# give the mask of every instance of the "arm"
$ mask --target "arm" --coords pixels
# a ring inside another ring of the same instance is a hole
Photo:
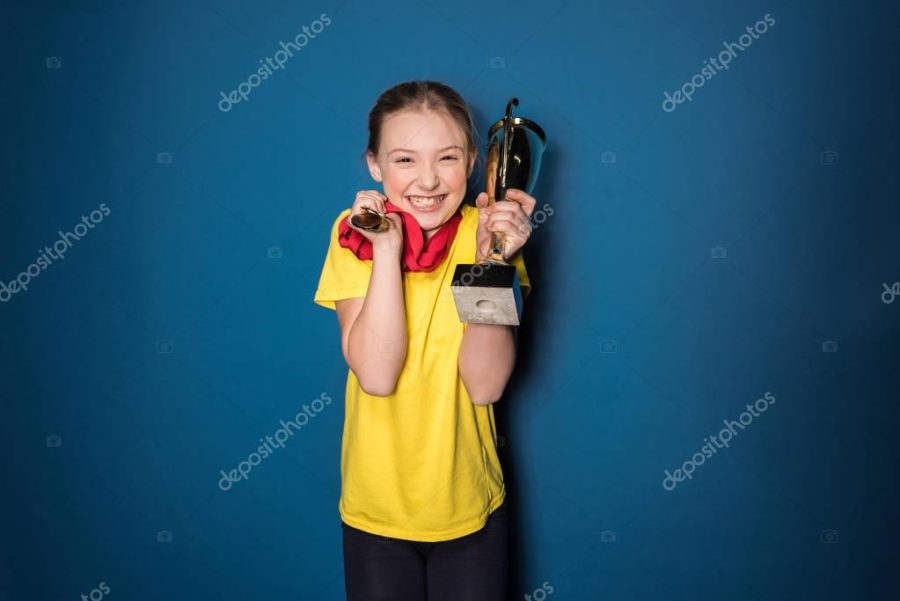
[[[515,361],[516,349],[515,331],[514,326],[479,324],[467,324],[459,352],[458,363],[459,372],[468,393],[475,405],[488,405],[499,400],[512,373]]]
[[[341,330],[342,349],[345,359],[365,392],[375,396],[387,396],[393,392],[406,356],[407,338],[404,298],[400,266],[396,249],[376,241],[373,247],[373,266],[366,297],[341,300],[335,303]]]
[[[474,404],[487,405],[499,400],[513,371],[516,355],[516,326],[477,324],[467,324],[459,352],[458,365],[460,376]],[[505,232],[506,247],[504,256],[513,256],[525,243],[532,231],[529,219],[537,200],[520,189],[508,189],[505,194],[506,201],[492,203],[485,192],[480,193],[476,199],[476,206],[479,210],[479,221],[476,233],[476,259],[480,261],[488,254],[492,231]]]

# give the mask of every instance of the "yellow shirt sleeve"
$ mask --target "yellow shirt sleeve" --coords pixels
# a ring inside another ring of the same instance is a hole
[[[326,308],[335,309],[335,301],[344,299],[365,297],[368,288],[372,267],[372,262],[359,260],[351,250],[340,246],[338,238],[339,224],[344,217],[350,213],[351,209],[347,208],[342,211],[335,220],[332,226],[326,256],[314,297],[314,302]]]

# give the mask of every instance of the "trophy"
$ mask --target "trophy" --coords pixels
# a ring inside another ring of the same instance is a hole
[[[489,252],[480,264],[460,264],[456,266],[451,287],[459,317],[462,322],[504,325],[520,325],[523,301],[518,275],[515,266],[507,263],[505,255],[506,237],[503,232],[492,232]],[[506,191],[511,188],[520,189],[530,194],[535,185],[546,143],[546,137],[541,127],[529,120],[512,116],[512,106],[518,106],[518,99],[514,97],[507,103],[505,116],[490,127],[488,135],[488,147],[486,163],[486,191],[489,205],[495,202],[514,202],[505,200]]]
[[[355,214],[350,217],[350,223],[356,227],[372,232],[377,233],[385,231],[389,228],[389,222],[386,216],[376,210],[363,206],[358,214]]]

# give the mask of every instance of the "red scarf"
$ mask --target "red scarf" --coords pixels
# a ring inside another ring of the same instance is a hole
[[[413,215],[400,209],[389,201],[385,201],[384,205],[387,213],[395,212],[400,214],[402,220],[403,238],[403,248],[401,268],[404,271],[432,271],[442,262],[454,239],[462,217],[460,209],[433,234],[431,238],[425,241],[424,232]],[[373,258],[373,250],[371,242],[348,224],[349,215],[339,223],[339,245],[350,250],[361,260],[369,260]]]

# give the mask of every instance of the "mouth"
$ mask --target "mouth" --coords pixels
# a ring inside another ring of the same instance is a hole
[[[404,197],[413,207],[420,211],[431,211],[437,209],[447,197],[447,194],[440,194],[442,195],[424,196],[414,196],[408,195]]]

